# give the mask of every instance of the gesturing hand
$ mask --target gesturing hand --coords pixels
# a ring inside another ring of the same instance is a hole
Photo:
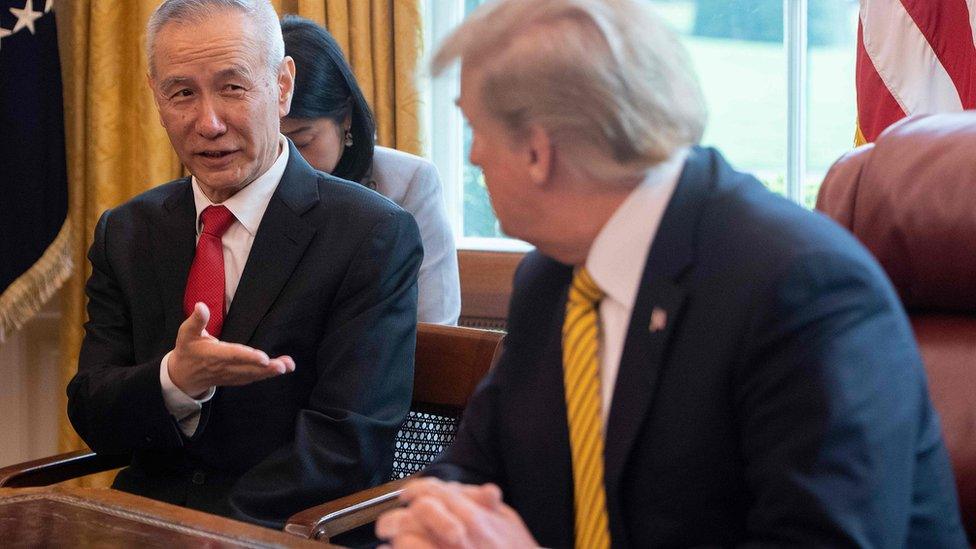
[[[197,302],[192,313],[179,327],[175,348],[170,355],[168,366],[169,375],[174,384],[188,395],[196,397],[214,386],[238,386],[294,371],[295,364],[291,357],[286,355],[270,359],[265,352],[240,344],[222,342],[207,333],[205,329],[210,316],[209,308],[203,303]]]
[[[500,488],[493,484],[479,486],[467,485],[430,478],[424,478],[408,483],[400,497],[408,506],[385,513],[377,522],[376,531],[378,537],[386,540],[393,548],[424,548],[435,547],[458,548],[517,548],[538,546],[517,512],[502,501]]]

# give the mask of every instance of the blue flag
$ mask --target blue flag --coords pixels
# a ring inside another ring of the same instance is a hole
[[[55,18],[51,0],[0,0],[0,340],[32,316],[71,273],[70,241],[66,225],[67,203],[67,188],[62,87]]]

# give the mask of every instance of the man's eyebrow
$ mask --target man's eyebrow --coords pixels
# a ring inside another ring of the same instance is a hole
[[[250,80],[251,71],[244,66],[240,65],[236,65],[222,70],[216,73],[215,77],[219,80],[236,77],[239,77]],[[184,76],[174,76],[168,78],[163,81],[160,87],[164,91],[176,86],[185,85],[193,82],[192,78]]]
[[[164,91],[176,86],[183,85],[189,83],[193,80],[190,77],[176,76],[174,77],[169,77],[163,81],[160,87]]]
[[[216,74],[217,79],[222,79],[230,77],[241,77],[249,80],[251,76],[251,71],[247,67],[240,65],[235,65],[220,71]]]

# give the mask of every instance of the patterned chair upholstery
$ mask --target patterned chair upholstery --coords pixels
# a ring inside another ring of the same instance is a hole
[[[461,327],[445,326],[420,323],[418,327],[413,401],[410,412],[397,435],[391,482],[305,510],[291,517],[285,527],[285,531],[302,537],[325,540],[370,523],[383,511],[396,505],[400,489],[408,476],[422,469],[453,441],[463,410],[477,385],[493,364],[499,354],[504,337],[502,332]]]

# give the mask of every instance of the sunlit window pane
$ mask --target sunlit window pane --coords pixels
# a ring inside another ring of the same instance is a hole
[[[736,168],[754,174],[775,192],[786,194],[788,119],[787,49],[784,44],[784,0],[646,0],[681,35],[701,83],[709,114],[709,121],[702,144],[717,147]],[[808,0],[807,27],[806,135],[797,135],[805,152],[804,203],[812,207],[821,180],[832,162],[852,146],[855,118],[854,69],[857,13],[857,0]],[[463,236],[468,237],[504,237],[493,214],[482,174],[467,162],[471,141],[470,129],[465,125],[463,132]],[[465,16],[484,0],[464,0]]]
[[[775,192],[785,193],[787,131],[787,91],[785,49],[783,45],[783,0],[649,0],[659,13],[683,38],[702,86],[709,116],[702,144],[717,147],[736,168],[753,173]]]
[[[465,161],[463,171],[463,219],[464,223],[463,234],[467,237],[505,237],[500,228],[491,206],[483,176],[480,169],[471,165],[468,161],[472,136],[470,127],[465,122],[463,132]],[[485,0],[465,0],[465,12],[466,16]]]
[[[809,38],[808,45],[808,81],[807,172],[804,180],[806,205],[812,207],[820,184],[827,170],[833,161],[853,146],[856,117],[855,84],[855,61],[858,5],[857,0],[809,0],[808,11]]]

